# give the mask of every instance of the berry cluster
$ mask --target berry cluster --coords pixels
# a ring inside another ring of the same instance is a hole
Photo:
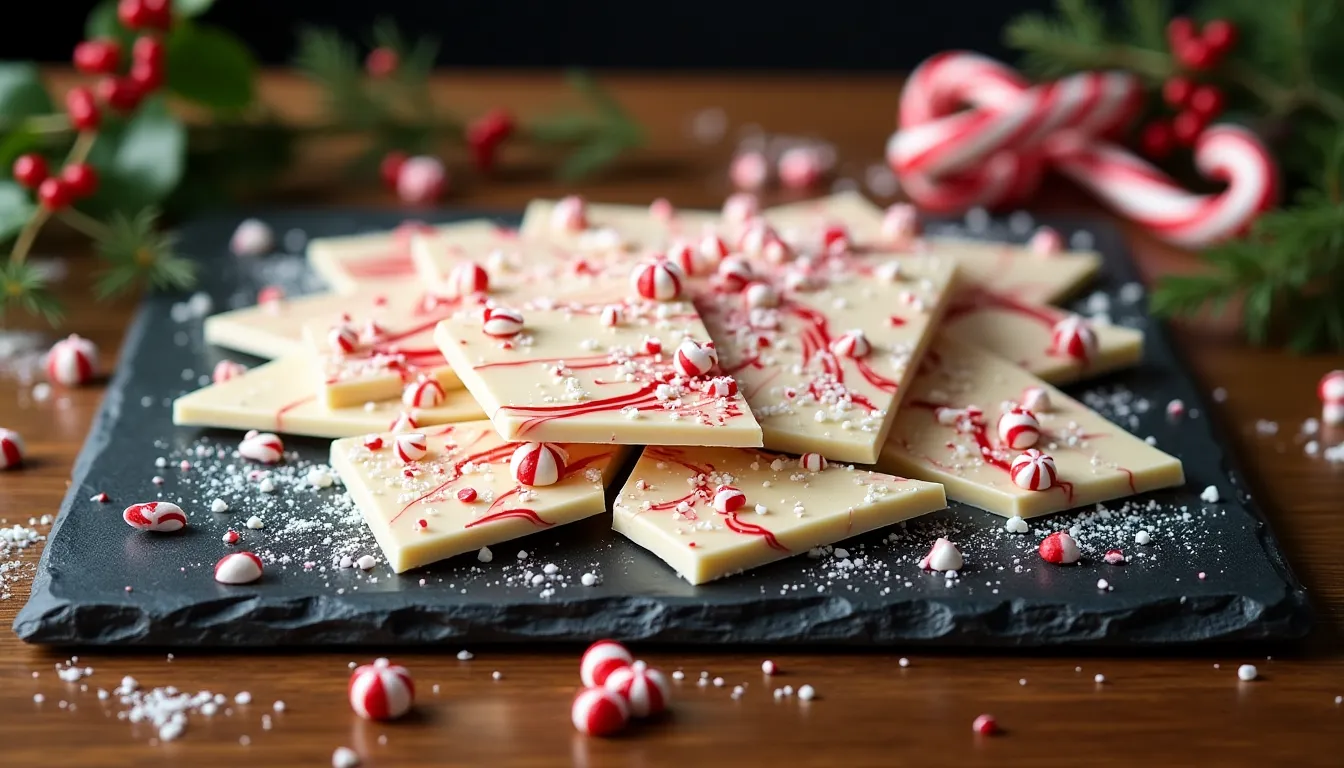
[[[1171,120],[1156,120],[1143,127],[1140,137],[1141,149],[1150,157],[1161,160],[1176,148],[1192,146],[1207,126],[1222,113],[1225,103],[1224,93],[1214,85],[1197,82],[1191,75],[1181,74],[1169,78],[1162,87],[1163,100],[1176,113]],[[1167,35],[1173,58],[1188,73],[1208,72],[1218,66],[1236,43],[1237,27],[1228,20],[1213,20],[1198,29],[1189,17],[1176,17],[1168,24]]]
[[[100,127],[104,108],[121,115],[134,111],[146,97],[163,86],[165,78],[166,46],[161,36],[172,26],[172,0],[120,0],[117,9],[119,21],[128,29],[140,33],[132,46],[129,63],[124,61],[120,44],[111,38],[81,41],[74,49],[73,62],[78,71],[98,78],[92,87],[76,86],[67,91],[65,100],[67,113],[72,127],[89,138],[82,142],[83,150],[74,152],[57,175],[52,175],[45,158],[35,153],[21,155],[12,166],[13,177],[22,186],[35,190],[38,201],[48,211],[58,211],[96,191],[99,175],[84,159],[93,133]]]
[[[501,144],[513,134],[516,127],[515,119],[509,111],[496,107],[469,125],[466,134],[466,139],[473,163],[482,173],[489,173],[493,168],[498,150]]]

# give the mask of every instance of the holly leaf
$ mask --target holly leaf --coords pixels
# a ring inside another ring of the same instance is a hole
[[[214,4],[215,0],[175,0],[173,4],[173,10],[180,17],[188,18],[198,16],[209,10]]]
[[[9,126],[31,115],[54,112],[54,106],[46,89],[41,82],[37,67],[30,63],[7,62],[0,64],[0,128]]]
[[[85,29],[85,38],[90,39],[112,39],[121,44],[123,50],[129,50],[135,38],[135,33],[122,26],[117,15],[117,0],[102,0],[90,13],[86,20]]]
[[[24,226],[34,211],[34,205],[28,192],[13,181],[0,181],[0,242],[7,242]]]
[[[237,37],[219,28],[198,25],[183,21],[177,24],[169,38],[167,49],[168,87],[174,94],[216,110],[237,110],[248,106],[253,101],[256,64],[254,56]]]
[[[99,168],[101,177],[98,193],[80,206],[94,212],[135,212],[152,206],[163,200],[179,183],[183,174],[186,145],[186,132],[183,124],[170,114],[162,98],[158,97],[144,103],[131,120],[121,125],[108,126],[102,131],[89,156],[89,161]]]

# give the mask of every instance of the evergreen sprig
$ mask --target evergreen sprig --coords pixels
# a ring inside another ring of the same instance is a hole
[[[175,253],[175,235],[157,230],[158,212],[152,209],[147,209],[134,216],[126,216],[120,213],[115,213],[95,243],[98,254],[108,265],[99,276],[96,288],[99,298],[105,298],[123,293],[134,287],[143,285],[162,290],[181,290],[194,286],[197,267],[196,263]]]
[[[18,309],[30,315],[41,316],[53,325],[57,325],[64,316],[64,310],[60,303],[50,291],[46,278],[40,269],[27,262],[0,262],[0,318],[4,317],[10,309]]]

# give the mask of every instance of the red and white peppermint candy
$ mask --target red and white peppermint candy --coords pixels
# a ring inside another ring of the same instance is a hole
[[[720,485],[715,490],[712,502],[713,509],[722,514],[729,514],[735,512],[745,506],[747,500],[744,492],[734,486],[726,485]]]
[[[778,233],[768,223],[761,219],[756,219],[747,225],[738,241],[738,251],[749,257],[758,258],[764,257],[767,245],[780,240]]]
[[[550,224],[553,231],[562,232],[580,232],[588,227],[586,202],[583,197],[571,195],[563,198],[556,203],[552,211]]]
[[[1061,531],[1049,535],[1038,545],[1038,552],[1045,561],[1054,564],[1072,564],[1081,559],[1081,553],[1074,538],[1066,532]]]
[[[729,256],[721,261],[716,272],[717,281],[723,289],[729,292],[737,292],[742,290],[754,279],[754,272],[748,260],[739,256]]]
[[[225,382],[240,376],[248,371],[247,367],[235,361],[225,359],[218,362],[214,368],[212,374],[212,379],[213,383],[218,384]]]
[[[277,310],[286,297],[284,289],[278,286],[271,285],[260,288],[257,295],[257,303],[273,311]]]
[[[704,384],[703,392],[710,397],[730,397],[735,396],[738,392],[738,385],[735,379],[729,376],[720,376],[707,380]]]
[[[655,355],[662,353],[662,346],[661,342],[658,338],[654,337],[645,336],[641,344],[641,349],[644,354]]]
[[[367,319],[361,328],[359,334],[359,339],[362,344],[372,344],[377,342],[383,338],[386,334],[386,330],[375,319]]]
[[[646,300],[663,301],[675,300],[681,296],[686,276],[678,265],[662,258],[637,264],[632,271],[630,278],[631,286],[637,295]]]
[[[920,222],[917,209],[913,205],[906,203],[897,203],[888,207],[884,213],[881,225],[880,232],[883,242],[898,245],[907,245],[921,234]]]
[[[230,239],[230,249],[233,254],[239,256],[260,256],[270,252],[274,244],[274,234],[272,228],[263,221],[253,218],[249,218],[240,222]]]
[[[919,567],[924,570],[931,570],[939,572],[960,571],[964,566],[964,557],[955,544],[945,537],[941,537],[936,540],[928,554],[919,563]]]
[[[770,172],[769,162],[763,153],[756,151],[748,151],[736,155],[731,162],[729,168],[730,181],[736,189],[752,191],[758,190],[765,185],[769,178]]]
[[[411,408],[434,408],[442,405],[446,397],[446,393],[443,387],[435,378],[423,377],[417,381],[407,384],[403,391],[402,403]]]
[[[55,343],[48,353],[46,361],[46,371],[49,380],[66,386],[80,386],[90,381],[95,374],[98,362],[98,354],[96,346],[88,340],[72,333],[66,338]]]
[[[739,224],[744,223],[759,214],[760,208],[759,200],[755,195],[748,192],[739,192],[729,196],[725,201],[722,210],[722,216],[725,221],[731,224]]]
[[[600,321],[603,326],[608,327],[615,327],[620,325],[623,319],[623,313],[621,307],[617,305],[608,305],[603,308],[600,315]]]
[[[1076,315],[1069,315],[1055,324],[1052,329],[1050,353],[1087,363],[1096,357],[1099,343],[1095,331],[1089,322]]]
[[[242,551],[227,554],[218,560],[214,568],[214,579],[220,583],[232,585],[248,584],[257,580],[262,576],[264,569],[262,562],[258,556],[250,552]]]
[[[644,661],[636,661],[629,666],[616,669],[606,678],[604,686],[608,691],[618,694],[627,702],[631,716],[638,718],[650,717],[661,713],[666,709],[671,697],[670,686],[667,679],[659,670],[648,667]]]
[[[682,341],[674,356],[674,364],[679,373],[689,378],[707,375],[718,365],[718,354],[712,341],[701,343],[688,338]]]
[[[620,643],[610,640],[599,640],[591,645],[582,656],[580,666],[580,677],[584,685],[590,687],[603,685],[610,674],[618,669],[626,667],[633,663],[633,658],[629,651]]]
[[[696,275],[702,271],[697,250],[689,243],[682,241],[675,241],[666,248],[665,256],[669,261],[677,265],[685,275]]]
[[[396,434],[393,441],[393,452],[401,462],[407,464],[415,462],[425,457],[428,451],[427,437],[424,433],[412,432]]]
[[[812,187],[819,183],[826,171],[824,154],[817,148],[810,146],[800,146],[787,149],[781,153],[777,162],[777,171],[781,184],[787,189],[802,190]]]
[[[711,232],[704,235],[698,244],[697,252],[703,265],[708,269],[715,269],[729,254],[728,246],[721,237]]]
[[[677,213],[675,207],[670,201],[665,198],[657,198],[650,204],[649,211],[650,215],[656,220],[662,222],[669,222],[675,218]]]
[[[802,471],[814,473],[824,471],[828,466],[828,462],[826,458],[818,453],[813,452],[802,454],[799,459],[799,466]]]
[[[457,263],[450,272],[445,287],[450,298],[463,298],[478,294],[483,294],[489,291],[490,284],[489,273],[483,266],[470,261]]]
[[[550,443],[528,442],[517,447],[510,458],[510,471],[515,481],[523,485],[534,487],[547,486],[557,483],[564,475],[568,459],[568,453],[558,445]]]
[[[1064,241],[1062,235],[1051,227],[1042,226],[1036,230],[1028,243],[1028,249],[1038,255],[1051,255],[1058,254],[1064,251]]]
[[[283,443],[279,437],[272,433],[262,433],[255,430],[249,430],[245,435],[238,448],[239,453],[243,458],[262,463],[270,464],[279,462],[283,457]]]
[[[346,324],[342,324],[331,328],[328,334],[328,346],[333,353],[340,355],[351,354],[359,347],[359,337],[355,329]]]
[[[1318,385],[1317,394],[1322,403],[1322,417],[1324,422],[1329,425],[1336,426],[1344,424],[1344,370],[1333,370],[1323,376]]]
[[[404,162],[396,175],[395,188],[398,197],[404,202],[414,204],[424,204],[433,202],[441,198],[448,186],[449,176],[447,169],[441,161],[434,157],[421,155],[409,158]]]
[[[497,338],[508,338],[518,335],[524,328],[525,322],[522,314],[515,310],[506,308],[486,307],[482,313],[482,330],[486,335]]]
[[[997,427],[998,433],[1004,447],[1013,450],[1024,450],[1036,445],[1040,438],[1041,431],[1039,421],[1031,411],[1021,408],[1015,408],[1000,415]]]
[[[992,715],[986,714],[981,714],[974,719],[972,727],[974,733],[984,736],[994,735],[998,730],[997,721]]]
[[[1026,388],[1023,392],[1021,404],[1023,408],[1038,413],[1049,413],[1052,408],[1051,400],[1048,392],[1044,387],[1036,386]]]
[[[1052,457],[1035,448],[1030,448],[1016,457],[1010,465],[1010,475],[1016,485],[1026,490],[1037,491],[1047,490],[1057,483],[1057,473],[1055,461]]]
[[[123,511],[123,520],[130,526],[138,530],[167,533],[179,531],[187,526],[187,518],[180,506],[169,502],[154,501],[130,505]]]
[[[389,425],[388,432],[399,433],[411,431],[418,429],[419,425],[411,413],[402,411],[394,421]]]
[[[359,666],[352,672],[348,685],[348,697],[352,710],[362,718],[375,721],[383,721],[397,719],[408,713],[414,704],[415,692],[414,684],[410,674],[404,667],[391,664],[387,658],[378,658],[372,664]]]
[[[579,732],[589,736],[602,737],[618,733],[626,727],[629,719],[628,705],[621,696],[602,687],[590,687],[580,692],[573,701],[571,715],[573,724]]]
[[[771,308],[779,305],[779,296],[773,287],[767,283],[755,281],[748,284],[742,291],[742,299],[746,306],[753,308]]]
[[[831,352],[837,356],[858,359],[866,357],[872,352],[871,345],[862,330],[856,329],[845,332],[830,345]]]
[[[25,446],[22,437],[15,431],[0,427],[0,470],[12,469],[22,465],[24,457]]]
[[[848,228],[843,224],[830,224],[823,229],[822,236],[822,253],[832,256],[839,256],[849,252],[852,246],[852,240]]]

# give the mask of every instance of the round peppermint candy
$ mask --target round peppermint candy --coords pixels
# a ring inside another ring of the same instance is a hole
[[[728,256],[721,261],[716,272],[717,281],[723,290],[732,293],[740,291],[753,281],[755,275],[749,261],[741,256]]]
[[[403,410],[389,426],[388,431],[395,433],[401,433],[413,431],[419,427],[419,425],[413,415]]]
[[[1025,388],[1022,396],[1022,400],[1021,404],[1023,408],[1036,413],[1047,413],[1051,411],[1052,405],[1049,393],[1044,387],[1035,386]]]
[[[238,448],[240,454],[243,458],[262,463],[270,464],[279,462],[283,457],[283,444],[280,438],[272,433],[262,433],[252,429],[246,433]]]
[[[677,214],[675,206],[665,198],[657,198],[650,204],[649,209],[650,216],[656,220],[662,222],[669,222],[673,220]]]
[[[799,465],[800,469],[806,472],[820,472],[826,469],[828,465],[827,459],[819,453],[803,453],[799,459]]]
[[[603,685],[611,673],[618,669],[626,667],[633,663],[633,657],[625,647],[616,641],[608,640],[599,640],[591,645],[582,655],[580,667],[580,677],[584,685],[590,687]]]
[[[558,232],[580,232],[588,227],[586,201],[581,197],[572,195],[563,198],[555,204],[551,214],[551,229]]]
[[[94,344],[88,340],[72,333],[66,338],[55,343],[48,353],[46,361],[46,370],[49,380],[67,386],[78,386],[89,382],[94,376],[98,362],[98,352]]]
[[[648,667],[644,661],[636,661],[629,666],[614,670],[605,680],[604,687],[609,691],[617,694],[623,698],[628,705],[631,716],[638,718],[650,717],[661,713],[666,709],[671,696],[668,680],[659,670]]]
[[[562,478],[569,457],[564,449],[557,445],[549,443],[529,442],[518,446],[513,453],[510,462],[511,473],[516,482],[530,487],[548,486],[556,483]]]
[[[1041,433],[1039,421],[1031,411],[1021,408],[1015,408],[1000,415],[997,427],[999,436],[1002,443],[1008,449],[1021,451],[1036,445],[1040,438]]]
[[[1028,248],[1034,253],[1040,255],[1053,255],[1064,251],[1064,240],[1060,233],[1052,228],[1043,226],[1036,231],[1028,243]]]
[[[1317,393],[1322,403],[1322,419],[1327,425],[1338,426],[1344,423],[1344,370],[1334,370],[1323,376],[1318,385]]]
[[[362,718],[377,721],[393,720],[404,716],[413,706],[415,694],[414,683],[409,673],[404,667],[391,664],[387,658],[379,658],[372,664],[359,666],[352,672],[348,686],[348,697],[352,710]]]
[[[25,446],[22,437],[15,431],[0,427],[0,470],[4,470],[16,468],[22,465],[24,457]]]
[[[235,361],[226,359],[218,362],[215,366],[212,373],[212,383],[219,384],[238,377],[245,373],[249,368]]]
[[[356,330],[347,324],[342,324],[332,327],[328,334],[328,346],[333,353],[340,355],[351,354],[359,347],[359,336]]]
[[[946,538],[941,537],[936,540],[928,554],[920,560],[919,567],[924,570],[931,570],[939,572],[960,571],[964,566],[964,558],[955,544]]]
[[[1098,349],[1098,341],[1095,331],[1089,322],[1076,315],[1069,315],[1055,324],[1052,328],[1050,354],[1066,357],[1086,363],[1090,361],[1096,356]]]
[[[857,359],[867,357],[872,351],[870,344],[862,330],[856,329],[845,332],[831,343],[831,352],[837,356]]]
[[[524,319],[521,313],[513,309],[488,307],[482,311],[482,330],[486,335],[497,338],[507,338],[515,336],[524,329]]]
[[[887,208],[883,215],[881,226],[881,237],[886,243],[901,244],[906,244],[920,235],[920,224],[917,209],[912,205],[905,203],[897,203]]]
[[[703,390],[707,396],[719,398],[726,397],[732,397],[738,393],[738,386],[736,380],[728,376],[720,376],[707,380],[704,384]]]
[[[738,251],[749,257],[758,258],[764,257],[767,245],[780,240],[779,236],[775,229],[763,220],[757,219],[747,225],[740,237],[738,243]]]
[[[382,340],[386,334],[386,330],[374,319],[367,319],[359,331],[359,342],[366,344],[372,344]]]
[[[732,513],[744,507],[746,503],[746,495],[738,488],[728,485],[721,485],[716,488],[713,498],[712,505],[715,510],[722,514]]]
[[[799,146],[790,148],[781,153],[777,162],[777,170],[781,184],[787,189],[800,190],[812,187],[819,183],[826,170],[823,154],[814,146]]]
[[[772,308],[779,305],[779,296],[773,287],[767,283],[756,281],[748,284],[742,291],[743,302],[750,308]]]
[[[154,501],[131,505],[124,510],[123,519],[128,525],[138,530],[165,533],[180,531],[187,526],[187,517],[179,506],[170,502]]]
[[[1052,457],[1035,448],[1030,448],[1016,457],[1010,467],[1011,478],[1016,485],[1026,490],[1039,491],[1048,490],[1056,484],[1057,478],[1056,464]]]
[[[682,341],[675,354],[674,359],[675,366],[679,373],[689,378],[707,375],[714,369],[718,362],[718,355],[713,342],[701,343],[688,338]]]
[[[697,250],[701,263],[709,269],[715,269],[729,254],[728,246],[721,237],[711,232],[705,234],[700,240]]]
[[[753,191],[762,188],[769,179],[770,170],[768,161],[763,153],[756,151],[748,151],[737,154],[730,163],[729,170],[730,181],[737,189]]]
[[[428,451],[427,437],[424,433],[412,432],[395,434],[393,444],[393,450],[398,459],[403,463],[409,464],[424,458]]]
[[[248,218],[239,223],[230,239],[230,251],[237,256],[261,256],[270,252],[274,244],[274,234],[272,228],[263,221],[253,218]]]
[[[1071,564],[1077,562],[1081,557],[1081,553],[1074,538],[1066,532],[1057,532],[1049,535],[1041,541],[1038,550],[1041,557],[1047,562],[1054,564]]]
[[[263,565],[259,557],[248,551],[228,553],[216,563],[214,570],[214,579],[221,584],[238,585],[250,583],[259,579],[263,573]]]
[[[449,274],[446,288],[451,298],[463,298],[478,294],[488,293],[490,284],[489,274],[485,268],[478,264],[469,261],[455,264]]]
[[[678,299],[682,293],[685,276],[681,268],[664,257],[636,265],[630,274],[631,286],[637,295],[646,300],[663,301],[670,301]]]
[[[606,327],[615,327],[620,325],[623,320],[623,312],[621,307],[617,305],[607,305],[601,310],[600,317],[601,324]]]
[[[617,694],[600,687],[590,687],[579,693],[573,701],[571,714],[573,724],[578,731],[586,735],[600,737],[611,735],[623,730],[628,723],[629,715],[628,708],[624,700]]]
[[[662,346],[661,342],[658,338],[654,337],[645,336],[641,343],[641,350],[643,354],[652,355],[659,355],[662,351]]]
[[[417,381],[407,384],[403,391],[402,403],[411,408],[434,408],[442,405],[446,397],[446,393],[442,385],[435,379],[428,377],[422,377]]]
[[[690,276],[700,274],[703,270],[698,253],[692,245],[683,241],[675,241],[667,247],[664,255],[666,259],[677,266],[684,275]]]
[[[822,253],[831,256],[840,256],[850,251],[852,243],[848,228],[842,224],[833,224],[825,227],[822,232]]]
[[[727,223],[734,224],[744,223],[758,215],[760,210],[760,204],[758,198],[753,194],[746,192],[740,192],[731,195],[726,199],[722,208],[722,217]]]

